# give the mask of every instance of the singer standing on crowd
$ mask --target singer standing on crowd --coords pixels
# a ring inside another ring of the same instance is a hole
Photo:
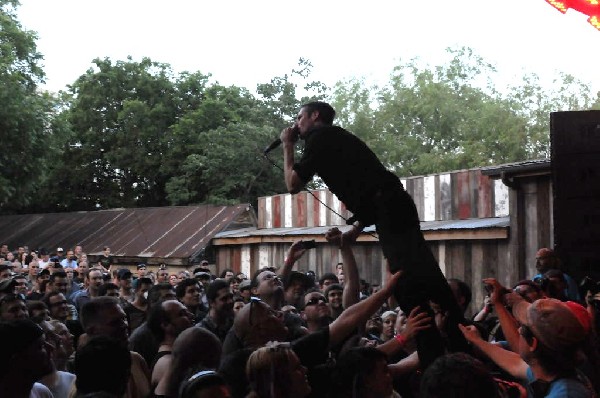
[[[396,175],[388,171],[363,141],[343,128],[333,125],[335,111],[329,104],[322,102],[311,102],[302,106],[297,116],[294,126],[283,130],[279,136],[283,145],[285,182],[289,192],[293,194],[302,190],[315,174],[320,176],[330,189],[354,215],[347,221],[353,227],[343,234],[342,245],[354,242],[366,226],[375,224],[384,255],[392,273],[403,270],[403,275],[396,286],[395,297],[404,312],[409,313],[416,305],[428,311],[432,319],[432,327],[422,331],[416,336],[421,365],[425,368],[438,356],[443,354],[446,348],[438,330],[433,323],[434,315],[429,305],[429,300],[439,303],[443,310],[448,312],[446,331],[448,335],[448,349],[452,351],[463,351],[467,349],[467,343],[457,326],[463,319],[463,315],[439,266],[423,237],[415,204]],[[305,141],[304,153],[297,163],[294,159],[294,144],[299,137]]]

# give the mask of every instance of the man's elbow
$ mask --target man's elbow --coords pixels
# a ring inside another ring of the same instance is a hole
[[[299,187],[288,187],[288,193],[291,194],[296,194],[300,192],[301,190],[301,188]]]
[[[291,181],[290,181],[286,184],[288,192],[288,193],[292,194],[296,194],[302,190],[304,186],[300,179],[296,177],[295,179],[293,176]]]

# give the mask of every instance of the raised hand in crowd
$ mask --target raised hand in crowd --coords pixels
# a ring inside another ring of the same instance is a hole
[[[431,326],[431,319],[426,312],[422,312],[420,307],[416,306],[410,313],[407,319],[407,322],[400,334],[407,340],[412,340],[421,330],[425,330]]]

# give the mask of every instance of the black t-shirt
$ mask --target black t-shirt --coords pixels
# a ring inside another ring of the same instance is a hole
[[[375,155],[362,140],[351,133],[338,126],[320,126],[308,132],[305,138],[305,146],[303,154],[300,160],[292,167],[306,184],[315,174],[321,177],[328,187],[345,205],[352,212],[356,218],[367,226],[375,223],[375,215],[373,211],[372,200],[373,196],[378,190],[390,185],[401,184],[397,176],[387,170]]]
[[[324,328],[316,332],[304,336],[291,342],[292,350],[296,353],[302,364],[308,368],[308,377],[313,391],[310,396],[323,396],[323,391],[327,390],[330,378],[330,371],[328,367],[329,351],[329,328]],[[223,355],[223,359],[219,368],[219,372],[225,379],[230,388],[233,398],[245,397],[249,390],[248,382],[245,372],[246,362],[254,350],[248,348],[244,348],[233,351],[227,350],[229,354]],[[234,339],[237,342],[231,346],[240,344],[231,330],[225,341],[225,345],[229,345]]]
[[[102,264],[101,265],[107,269],[113,264],[113,257],[111,256],[104,256],[100,257],[98,261]]]

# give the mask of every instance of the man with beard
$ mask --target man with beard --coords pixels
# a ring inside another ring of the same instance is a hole
[[[274,272],[273,268],[263,268],[257,272],[252,280],[252,295],[259,298],[270,306],[273,310],[280,310],[284,303],[284,293],[282,279]]]
[[[172,347],[177,336],[192,325],[193,316],[183,304],[176,300],[170,300],[157,304],[152,308],[148,318],[148,327],[153,334],[156,340],[160,342],[158,351],[150,367],[152,371],[151,382],[152,389],[154,390],[170,368]],[[160,395],[158,391],[154,391],[155,395]]]
[[[297,308],[303,308],[303,303],[304,297],[308,289],[313,285],[308,277],[304,273],[296,271],[292,271],[284,284],[285,286],[284,294],[285,298],[285,302],[289,305],[295,306]]]
[[[233,323],[233,295],[229,283],[221,279],[217,279],[210,284],[206,293],[210,308],[208,313],[198,325],[212,332],[223,342],[226,336]]]
[[[135,285],[134,298],[133,302],[128,302],[122,307],[127,316],[130,334],[142,324],[146,321],[148,309],[148,304],[147,293],[153,285],[151,279],[143,277],[136,280],[134,284]]]
[[[119,341],[123,346],[127,346],[128,340],[128,327],[126,319],[126,315],[119,304],[116,298],[104,296],[95,298],[84,304],[80,313],[81,322],[88,339],[100,336],[104,336]],[[130,398],[145,397],[149,395],[150,391],[150,373],[145,360],[137,352],[130,352],[131,356],[131,372],[125,397]]]

